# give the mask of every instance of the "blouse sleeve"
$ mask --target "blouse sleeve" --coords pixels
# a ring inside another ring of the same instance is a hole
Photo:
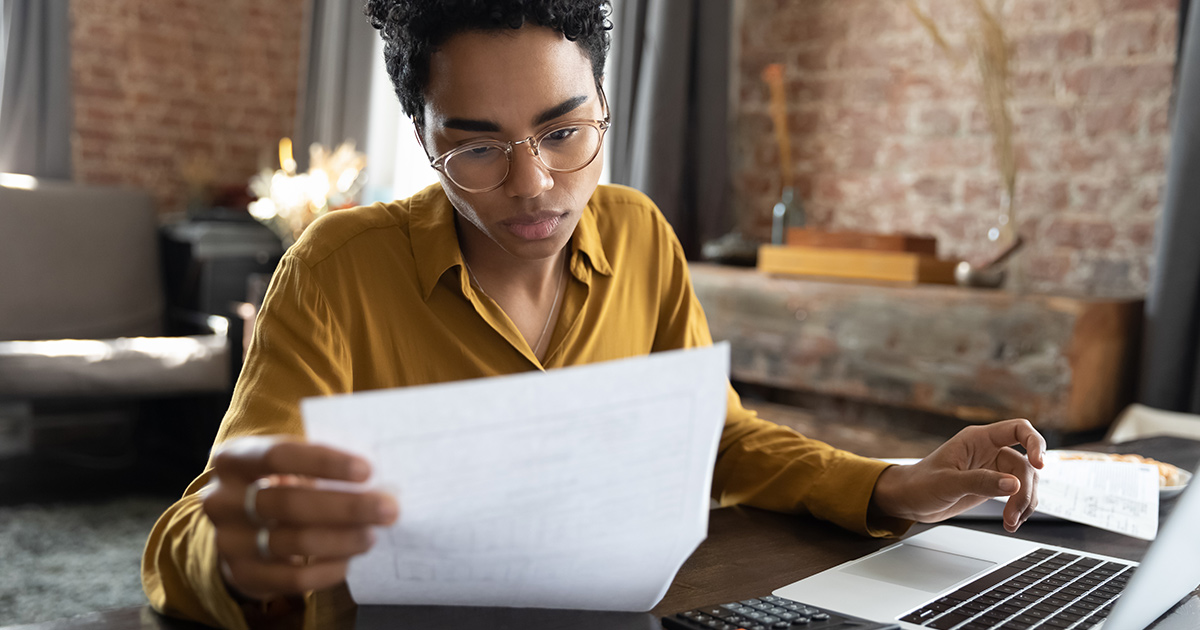
[[[352,383],[351,365],[343,336],[330,306],[313,276],[312,270],[300,259],[287,254],[276,271],[256,323],[253,338],[229,408],[221,424],[215,444],[250,435],[303,435],[298,402],[305,397],[349,391]],[[245,628],[247,624],[241,609],[226,590],[218,565],[214,526],[202,511],[201,492],[211,479],[211,460],[208,469],[188,487],[183,497],[165,512],[151,532],[142,558],[142,586],[152,606],[161,613],[224,628]]]

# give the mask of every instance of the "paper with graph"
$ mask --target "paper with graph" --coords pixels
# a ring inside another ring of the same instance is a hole
[[[729,350],[724,342],[713,347],[663,353],[606,363],[470,381],[303,400],[302,408],[308,439],[365,455],[374,465],[373,485],[396,493],[401,517],[393,527],[380,530],[373,550],[351,561],[348,583],[357,603],[503,606],[638,611],[649,610],[662,598],[680,566],[706,535],[712,470],[725,417]]]

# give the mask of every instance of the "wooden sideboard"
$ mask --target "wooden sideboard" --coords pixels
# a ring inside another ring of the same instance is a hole
[[[815,393],[943,414],[968,422],[984,423],[1011,417],[1026,417],[1045,432],[1070,433],[1103,430],[1130,400],[1139,345],[1143,303],[1142,299],[1077,298],[936,285],[888,286],[767,275],[751,269],[693,263],[690,268],[696,292],[706,312],[714,339],[731,341],[733,381]]]

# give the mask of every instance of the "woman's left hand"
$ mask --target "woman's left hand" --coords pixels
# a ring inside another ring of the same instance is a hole
[[[1037,507],[1037,470],[1044,465],[1045,440],[1027,419],[1015,419],[964,429],[924,459],[912,465],[890,467],[879,476],[872,498],[872,508],[890,516],[923,522],[941,521],[973,508],[992,497],[1009,496],[1003,513],[1005,529],[1014,533]],[[1028,457],[1013,449],[1013,445],[1023,445]]]

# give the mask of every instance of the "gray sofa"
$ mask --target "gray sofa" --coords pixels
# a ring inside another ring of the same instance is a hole
[[[47,407],[55,410],[45,415],[61,419],[65,408],[82,423],[88,415],[111,418],[112,401],[128,403],[149,399],[210,393],[228,395],[232,379],[229,319],[214,315],[182,315],[201,324],[202,334],[166,337],[168,323],[158,248],[157,222],[151,198],[142,191],[84,186],[69,183],[0,176],[0,457],[31,451],[31,432],[39,428],[38,408]]]

